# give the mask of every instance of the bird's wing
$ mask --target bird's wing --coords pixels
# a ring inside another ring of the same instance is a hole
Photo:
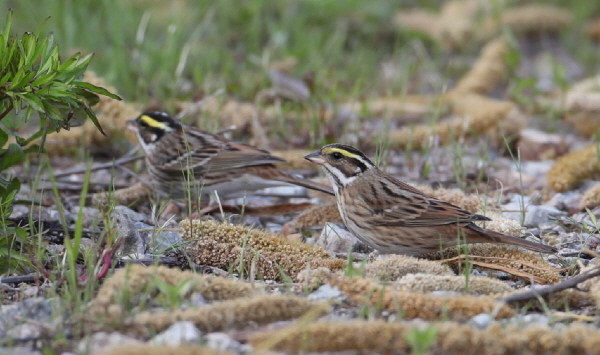
[[[215,172],[237,169],[245,167],[285,162],[285,160],[271,155],[268,151],[244,144],[230,141],[220,136],[206,132],[190,127],[184,127],[185,134],[180,137],[182,141],[178,146],[186,147],[186,149],[177,153],[177,158],[172,160],[165,164],[167,168],[171,168],[180,171],[182,167],[186,167],[195,174],[203,174],[208,171]]]
[[[366,201],[372,211],[375,222],[378,225],[420,227],[489,220],[487,217],[471,213],[452,204],[429,196],[417,189],[390,176],[385,176],[387,177],[379,182],[377,194],[378,198]]]

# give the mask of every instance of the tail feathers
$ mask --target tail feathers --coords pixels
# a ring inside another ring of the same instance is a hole
[[[473,230],[477,232],[481,238],[481,242],[496,243],[509,244],[526,248],[533,251],[545,253],[555,253],[558,251],[555,247],[534,242],[520,238],[512,236],[505,235],[501,233],[481,228],[474,224],[468,226]]]
[[[267,180],[271,180],[283,182],[304,187],[310,189],[320,191],[331,195],[335,195],[333,190],[330,186],[292,175],[272,165],[268,166],[251,167],[247,168],[247,172]]]

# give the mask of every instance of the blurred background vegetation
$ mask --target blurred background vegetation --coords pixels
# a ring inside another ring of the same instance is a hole
[[[427,79],[425,74],[433,68],[438,73],[458,76],[467,64],[445,59],[443,48],[417,32],[399,30],[393,23],[393,16],[401,10],[415,8],[437,11],[445,1],[427,0],[423,1],[297,0],[270,1],[266,0],[173,1],[147,0],[51,0],[39,1],[5,0],[0,3],[0,10],[14,9],[14,29],[17,33],[36,29],[45,18],[50,17],[44,28],[55,35],[63,55],[95,53],[90,68],[116,88],[126,101],[161,104],[168,98],[189,99],[225,88],[229,95],[250,101],[258,91],[268,85],[267,67],[294,58],[293,75],[299,77],[313,72],[318,93],[322,98],[331,99],[401,93],[409,89],[424,92],[439,91],[449,84],[446,80]],[[539,2],[565,7],[571,10],[579,24],[600,12],[600,2],[554,0]],[[580,40],[564,41],[592,71],[597,65],[593,55],[583,50]],[[375,80],[382,69],[382,63],[401,64],[402,70],[390,81]],[[476,56],[482,44],[473,43],[462,50]],[[575,28],[563,35],[581,38],[576,32],[582,30]],[[416,81],[419,73],[425,77]],[[503,1],[518,4],[525,2]]]

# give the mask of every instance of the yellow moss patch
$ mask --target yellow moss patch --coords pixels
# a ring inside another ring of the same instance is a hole
[[[470,70],[463,76],[452,90],[447,94],[453,97],[459,97],[470,94],[487,94],[497,86],[507,75],[507,67],[504,61],[504,58],[509,49],[508,44],[504,38],[499,38],[490,42],[483,48],[479,57]]]
[[[581,207],[591,209],[595,207],[600,206],[600,183],[593,186],[584,193],[581,203]]]
[[[48,134],[45,146],[49,154],[54,156],[67,155],[80,151],[82,143],[92,150],[102,151],[106,152],[108,146],[113,145],[118,148],[118,142],[126,139],[133,144],[138,144],[135,134],[126,128],[126,120],[139,116],[139,109],[137,106],[100,95],[99,101],[93,108],[97,116],[99,121],[107,136],[102,135],[91,121],[87,119],[83,126],[79,127],[74,127],[69,130],[61,130],[60,132]],[[94,85],[103,87],[114,93],[116,92],[115,88],[109,86],[93,72],[88,71],[84,73],[83,81],[90,83]]]
[[[391,312],[399,312],[404,319],[422,318],[426,320],[451,319],[465,319],[481,313],[494,313],[497,318],[512,317],[515,313],[513,309],[506,305],[486,296],[477,297],[468,295],[454,296],[432,296],[424,293],[393,290],[392,286],[384,286],[370,279],[355,277],[340,277],[335,275],[330,278],[329,283],[339,288],[350,300],[359,305],[364,305]]]
[[[589,292],[591,296],[595,302],[597,307],[600,307],[600,277],[596,277],[598,278],[595,278],[595,282],[590,286],[589,291]]]
[[[377,117],[394,117],[398,116],[421,117],[428,115],[440,113],[440,107],[438,107],[441,103],[439,98],[432,96],[428,96],[406,95],[407,96],[393,97],[375,98],[359,102],[351,102],[343,105],[344,108],[357,114],[363,114],[366,112]]]
[[[125,345],[112,348],[94,353],[94,355],[234,355],[230,352],[220,351],[207,347],[188,345],[170,346],[162,345],[141,344],[137,345]]]
[[[473,244],[467,246],[469,260],[477,267],[487,268],[505,271],[522,278],[526,280],[533,278],[537,283],[551,284],[560,281],[560,273],[550,265],[541,257],[537,253],[510,246],[491,244]],[[464,259],[458,257],[464,254],[455,248],[449,248],[440,252],[430,254],[426,256],[429,259],[439,260],[442,259],[451,259],[458,263],[463,263]]]
[[[365,271],[365,277],[372,278],[384,281],[394,281],[408,274],[421,273],[432,275],[455,275],[453,271],[448,266],[436,261],[427,260],[403,255],[387,255],[378,259],[371,263],[366,264]]]
[[[291,223],[295,228],[305,228],[317,226],[322,226],[329,222],[333,223],[336,222],[342,222],[337,205],[333,204],[326,205],[316,206],[305,211],[299,214]]]
[[[524,328],[521,326],[492,324],[486,330],[478,330],[469,325],[450,322],[430,324],[436,329],[436,336],[427,353],[452,355],[485,354],[600,354],[600,331],[595,327],[576,323],[558,328],[552,328],[546,325],[536,325]],[[250,337],[250,343],[258,349],[266,349],[287,352],[315,353],[338,352],[378,353],[385,354],[411,353],[411,348],[406,339],[407,334],[414,331],[416,325],[404,323],[386,323],[382,321],[347,321],[343,322],[326,322],[307,324],[295,324],[275,332],[262,332]]]
[[[600,307],[600,276],[598,276],[593,278],[589,279],[578,285],[578,288],[583,291],[587,291],[591,299],[595,302],[597,307]],[[580,273],[585,273],[583,272],[589,271],[594,268],[600,267],[600,262],[596,261],[596,262],[592,263],[583,269],[582,269]]]
[[[549,186],[556,191],[561,192],[567,191],[575,187],[580,184],[585,180],[591,178],[600,172],[600,145],[596,144],[592,144],[578,151],[569,153],[558,158],[554,163],[547,175],[547,181]]]
[[[96,317],[107,317],[111,319],[118,319],[124,315],[126,311],[159,295],[158,283],[163,283],[173,286],[185,283],[189,285],[188,292],[181,297],[188,297],[193,293],[200,293],[207,301],[225,300],[248,296],[253,293],[250,285],[243,282],[224,278],[197,274],[161,266],[155,267],[147,267],[139,265],[133,265],[127,268],[120,269],[103,284],[98,293],[92,302],[90,312]]]
[[[469,276],[468,283],[464,275],[435,275],[420,273],[416,274],[410,274],[403,277],[394,283],[394,287],[404,291],[420,292],[427,293],[435,291],[449,291],[462,292],[477,295],[489,295],[514,291],[511,287],[499,280],[481,276]]]
[[[297,277],[297,282],[301,284],[304,291],[309,291],[314,290],[326,283],[334,275],[341,276],[340,272],[344,272],[340,270],[334,272],[327,268],[323,267],[321,267],[314,269],[305,269],[300,272]]]
[[[178,321],[190,321],[200,330],[204,332],[214,332],[229,329],[241,329],[253,325],[261,325],[279,321],[287,320],[299,317],[309,312],[314,316],[319,316],[326,313],[328,307],[321,303],[313,303],[303,297],[286,295],[262,295],[256,297],[225,301],[198,308],[182,309],[166,312],[148,312],[140,313],[131,320],[128,328],[136,334],[145,336],[162,331]]]
[[[426,124],[397,130],[390,133],[390,145],[395,148],[410,146],[414,148],[419,149],[432,143],[434,137],[442,144],[448,143],[453,137],[458,140],[472,136],[486,135],[495,142],[501,142],[504,137],[516,136],[525,123],[522,115],[513,103],[506,101],[500,101],[477,95],[469,95],[456,98],[451,98],[452,110],[455,117],[442,120],[434,125]]]
[[[474,212],[484,215],[492,220],[491,221],[479,222],[475,223],[487,229],[508,235],[520,235],[524,228],[519,222],[503,217],[502,214],[488,210],[484,211],[479,210]]]
[[[499,18],[490,18],[482,25],[481,36],[486,37],[496,35],[501,32],[502,28],[509,28],[511,31],[519,33],[527,33],[556,32],[561,30],[572,23],[573,17],[569,11],[561,8],[550,5],[536,4],[528,4],[530,5],[517,6],[505,9]]]
[[[232,267],[237,271],[241,265],[246,273],[254,273],[267,279],[283,280],[287,277],[295,279],[300,271],[308,267],[312,268],[325,267],[335,270],[341,269],[346,265],[344,260],[330,258],[327,252],[322,248],[288,240],[263,231],[226,223],[222,224],[214,221],[184,220],[180,224],[183,239],[192,241],[187,249],[197,263],[227,269]]]
[[[585,28],[586,35],[591,39],[595,41],[600,41],[600,18],[596,17],[588,22]]]
[[[91,194],[90,199],[96,204],[103,205],[108,203],[110,199],[114,199],[115,205],[131,206],[139,202],[148,201],[152,196],[153,191],[151,187],[141,182],[135,184],[125,188],[114,191],[114,195],[110,197],[107,192],[102,192]]]
[[[565,110],[564,119],[575,127],[579,133],[589,138],[599,131],[600,123],[600,76],[597,76],[587,78],[578,82],[573,84],[564,96],[564,100],[554,100],[550,102],[550,106],[559,109]]]
[[[439,42],[442,46],[448,49],[456,49],[465,45],[469,39],[474,37],[477,23],[476,19],[493,9],[484,2],[473,0],[454,0],[452,1],[447,1],[441,9],[439,14],[420,10],[412,10],[414,11],[403,10],[396,15],[394,19],[395,24],[401,28],[410,29],[416,31],[423,32]]]

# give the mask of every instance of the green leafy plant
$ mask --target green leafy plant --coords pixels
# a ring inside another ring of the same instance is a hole
[[[8,169],[22,162],[28,153],[43,151],[43,144],[46,134],[51,131],[57,131],[77,125],[89,118],[102,133],[102,129],[91,107],[99,101],[98,95],[104,95],[116,99],[121,99],[103,88],[80,81],[93,55],[81,56],[80,52],[63,61],[60,59],[58,46],[54,41],[53,35],[41,36],[41,27],[34,32],[26,32],[20,38],[11,32],[12,11],[8,11],[5,26],[0,32],[0,198],[0,256],[10,255],[0,263],[0,274],[11,270],[17,265],[23,266],[21,253],[13,253],[16,243],[21,244],[26,234],[24,230],[11,224],[8,220],[20,188],[19,180],[10,176]],[[25,125],[30,126],[34,115],[38,121],[38,129],[24,138],[19,132]],[[31,143],[39,139],[43,142],[40,146]],[[12,135],[14,141],[4,148]]]
[[[437,338],[437,329],[433,326],[429,326],[422,329],[415,327],[410,330],[411,331],[405,333],[405,338],[409,344],[411,348],[411,353],[415,355],[423,355],[428,353],[428,348],[429,350]]]

